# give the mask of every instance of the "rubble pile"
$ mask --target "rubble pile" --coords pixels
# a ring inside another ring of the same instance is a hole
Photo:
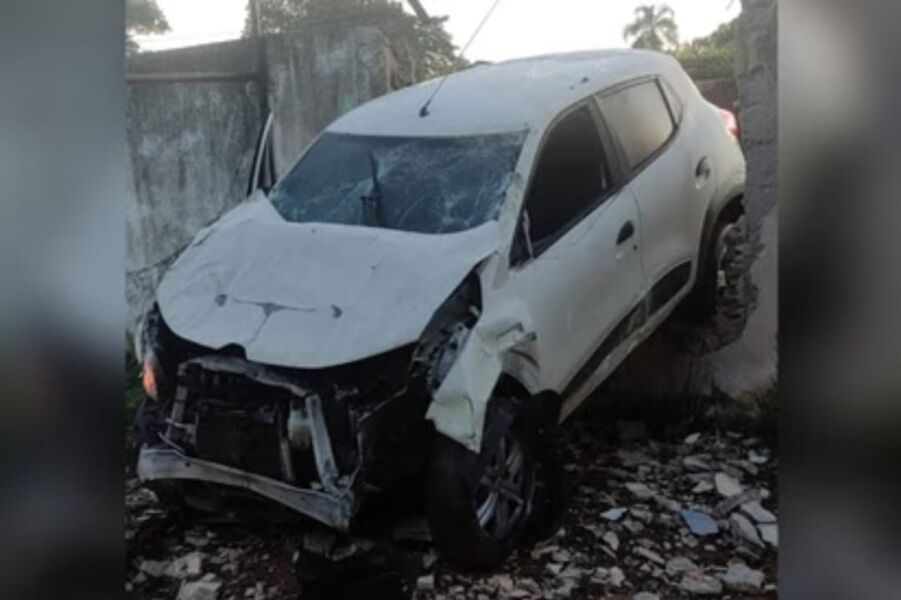
[[[326,530],[251,523],[218,523],[173,516],[158,505],[153,494],[130,481],[127,496],[127,524],[130,597],[193,600],[359,597],[381,590],[379,597],[411,597],[424,599],[565,598],[775,598],[778,536],[776,485],[778,459],[764,441],[749,435],[726,431],[702,431],[654,440],[627,426],[630,436],[619,436],[612,427],[581,418],[563,429],[563,459],[571,499],[563,527],[553,538],[518,550],[497,573],[470,573],[440,559],[429,545],[427,531],[408,518],[394,526],[395,535],[380,539],[332,534]],[[328,565],[328,577],[311,577],[310,556]]]

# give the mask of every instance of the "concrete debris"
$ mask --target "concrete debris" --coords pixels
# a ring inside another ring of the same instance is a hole
[[[305,597],[301,590],[322,564],[348,565],[338,570],[338,583],[362,582],[362,589],[380,598],[380,584],[356,572],[356,565],[364,565],[374,577],[384,577],[387,567],[418,600],[504,600],[588,598],[715,597],[719,592],[734,598],[776,596],[776,568],[778,541],[778,509],[769,492],[777,476],[778,460],[764,442],[741,434],[703,433],[670,441],[656,439],[628,444],[617,441],[615,426],[590,423],[562,430],[561,463],[573,465],[566,477],[574,493],[562,525],[552,538],[515,552],[501,568],[489,573],[472,572],[440,559],[421,518],[395,518],[380,535],[369,537],[341,534],[313,525],[301,529],[278,525],[248,528],[219,525],[224,519],[184,521],[135,484],[127,489],[126,528],[134,533],[127,539],[129,597],[189,600],[258,600]],[[347,597],[347,592],[328,589],[322,597]],[[330,570],[322,578],[335,578]],[[372,563],[368,556],[382,557]]]
[[[653,520],[653,514],[650,510],[645,510],[632,507],[629,512],[632,516],[646,524],[650,524]]]
[[[725,586],[727,590],[735,592],[756,592],[760,590],[763,584],[765,576],[761,571],[751,569],[745,563],[734,563],[729,565],[728,569],[725,574],[721,574],[719,578]]]
[[[714,482],[718,493],[722,496],[728,498],[742,493],[743,489],[742,485],[733,477],[723,472],[715,474]]]
[[[488,582],[491,586],[503,592],[507,593],[511,591],[514,586],[512,578],[508,575],[504,574],[500,574],[492,577]]]
[[[435,576],[431,574],[421,576],[417,579],[416,586],[418,591],[434,591],[435,587]]]
[[[658,595],[648,592],[639,592],[632,597],[632,600],[660,600],[660,597]]]
[[[775,523],[777,520],[774,514],[762,506],[762,505],[758,500],[753,502],[745,503],[741,505],[741,510],[759,524],[768,524]]]
[[[769,545],[774,548],[778,548],[778,525],[774,524],[759,525],[760,538]]]
[[[637,498],[644,501],[649,500],[655,497],[656,493],[646,485],[642,483],[634,483],[627,483],[626,488]]]
[[[762,498],[760,491],[756,489],[748,489],[736,495],[724,499],[714,508],[714,513],[722,518],[727,516],[741,505],[758,501]]]
[[[748,452],[748,459],[752,464],[757,465],[766,465],[769,461],[768,457],[762,454],[759,454],[752,450]]]
[[[203,559],[203,555],[198,552],[192,552],[173,561],[166,569],[165,574],[170,577],[178,579],[182,579],[199,576],[201,572]]]
[[[218,581],[202,580],[193,582],[184,581],[178,591],[177,600],[217,600],[219,591],[223,584]]]
[[[699,441],[701,434],[697,432],[689,435],[685,438],[684,443],[686,445],[691,446],[695,444]]]
[[[679,584],[679,589],[689,594],[698,595],[718,595],[722,593],[723,589],[723,584],[716,578],[705,574],[699,571],[692,571],[684,574],[682,579]]]
[[[189,533],[185,533],[185,542],[190,545],[200,548],[207,546],[211,541],[211,537]]]
[[[684,573],[698,570],[698,566],[688,558],[684,557],[676,557],[666,562],[665,570],[666,574],[671,577],[675,577]]]
[[[730,516],[730,524],[733,534],[738,538],[755,546],[762,547],[764,545],[760,538],[754,525],[745,517],[739,513],[735,513]]]
[[[620,545],[619,537],[612,531],[607,531],[603,536],[603,540],[612,550],[617,551]]]
[[[645,547],[641,546],[637,546],[633,548],[633,553],[637,555],[645,558],[649,560],[662,566],[665,565],[664,559],[657,553]]]
[[[705,481],[701,481],[692,489],[692,493],[697,494],[705,494],[710,492],[714,490],[714,486],[712,483]]]
[[[618,567],[614,566],[608,570],[608,577],[609,581],[612,586],[617,588],[621,587],[626,580],[626,578],[622,570]]]
[[[166,561],[160,561],[146,560],[141,562],[139,567],[140,571],[152,577],[162,577],[168,568],[170,563]]]
[[[682,510],[681,516],[691,532],[695,535],[703,537],[704,536],[715,535],[719,533],[719,527],[717,523],[713,518],[706,514],[695,510]]]
[[[707,461],[697,456],[688,456],[682,459],[682,463],[686,469],[693,471],[705,472],[713,470]]]
[[[614,508],[609,510],[608,510],[601,514],[601,517],[608,521],[615,522],[619,521],[626,512],[626,508]]]
[[[628,530],[631,534],[636,535],[640,534],[644,529],[644,525],[640,522],[636,520],[629,519],[625,519],[622,524],[624,528]]]
[[[536,560],[540,559],[546,555],[551,554],[559,550],[559,546],[555,544],[538,544],[531,552],[532,559]]]

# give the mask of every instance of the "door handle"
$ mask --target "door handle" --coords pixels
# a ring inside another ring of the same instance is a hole
[[[710,177],[711,171],[710,163],[708,157],[703,157],[699,162],[696,168],[695,176],[699,179],[706,179]]]
[[[621,228],[618,235],[617,240],[617,246],[619,246],[631,239],[635,233],[635,229],[634,225],[631,220],[625,223]]]

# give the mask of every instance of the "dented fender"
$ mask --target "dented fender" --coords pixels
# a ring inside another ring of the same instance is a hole
[[[426,415],[440,433],[460,443],[473,452],[480,452],[485,416],[490,399],[500,377],[510,366],[523,363],[515,355],[531,355],[530,347],[535,340],[535,331],[521,304],[482,315],[459,353],[455,362],[434,394]]]

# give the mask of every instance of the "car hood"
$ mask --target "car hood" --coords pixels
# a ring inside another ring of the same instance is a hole
[[[384,229],[319,223],[291,223],[284,220],[264,197],[241,205],[212,226],[202,229],[165,275],[156,294],[161,314],[172,331],[183,338],[216,350],[233,343],[243,347],[249,360],[266,364],[302,368],[319,368],[352,362],[416,341],[441,303],[476,265],[498,249],[499,231],[494,221],[464,232],[442,235],[419,234]]]

